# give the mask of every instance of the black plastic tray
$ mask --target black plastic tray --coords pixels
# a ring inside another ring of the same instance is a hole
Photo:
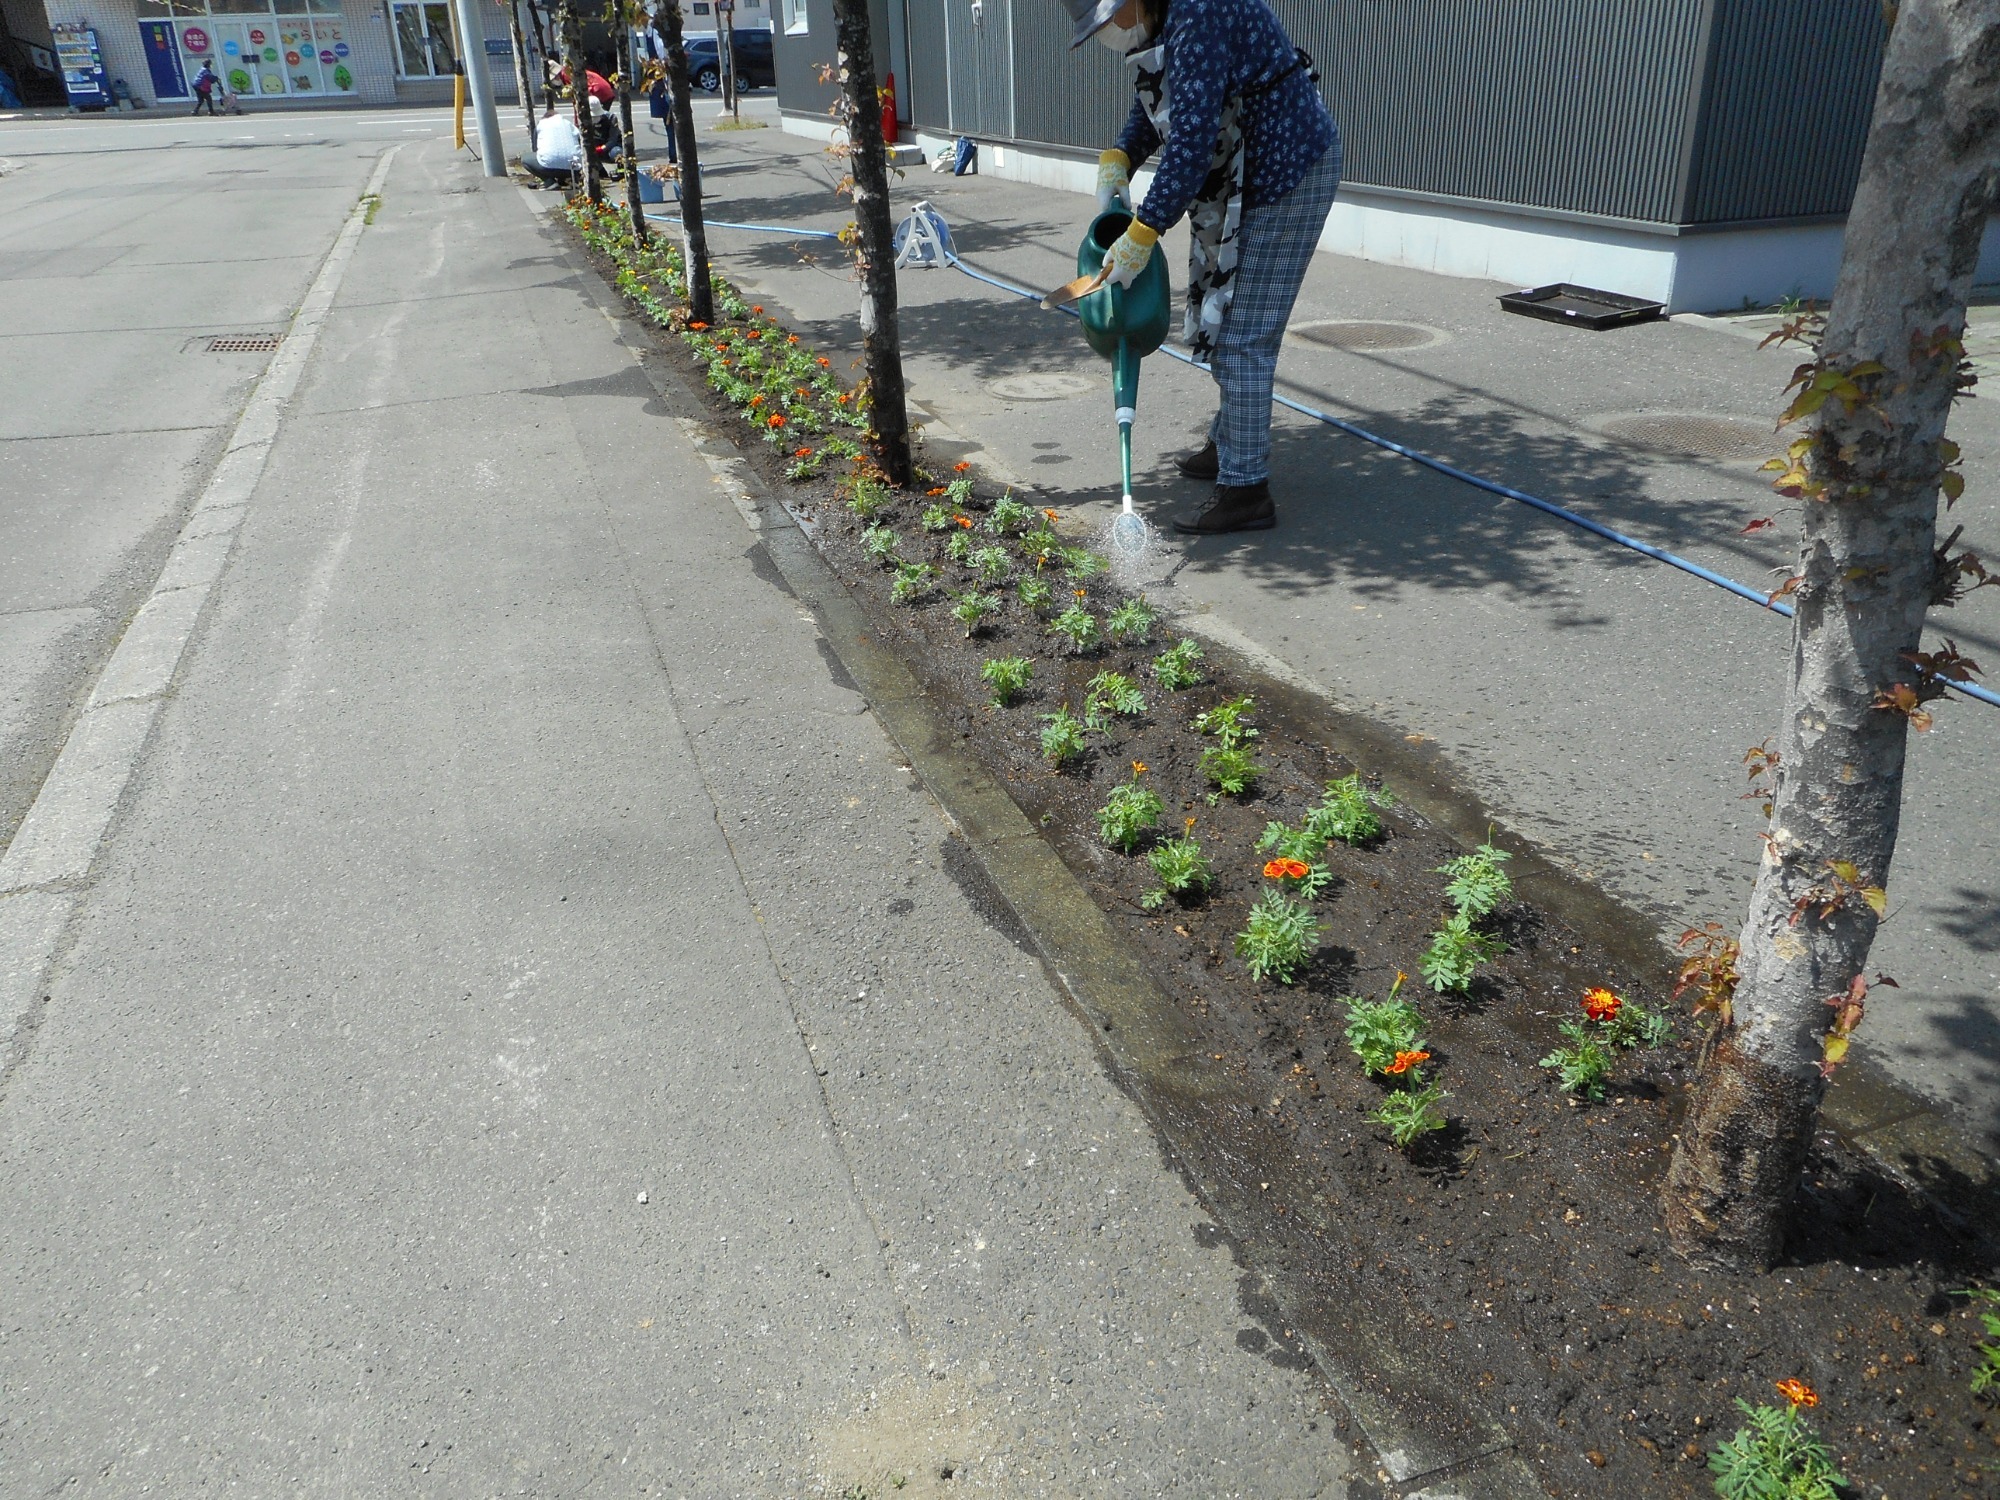
[[[1503,309],[1525,316],[1600,330],[1644,322],[1664,316],[1664,303],[1565,283],[1558,283],[1503,295],[1499,300]]]

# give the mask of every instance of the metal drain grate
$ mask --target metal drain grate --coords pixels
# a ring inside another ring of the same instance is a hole
[[[1291,330],[1295,337],[1323,346],[1362,352],[1416,349],[1428,346],[1438,341],[1438,334],[1421,326],[1402,323],[1362,321],[1334,321],[1301,325]]]
[[[207,353],[243,353],[276,351],[283,335],[275,333],[219,336],[212,338],[207,346]]]
[[[1604,420],[1599,430],[1616,441],[1680,455],[1725,460],[1760,458],[1772,455],[1782,445],[1770,430],[1758,423],[1741,419],[1699,414],[1641,414]]]

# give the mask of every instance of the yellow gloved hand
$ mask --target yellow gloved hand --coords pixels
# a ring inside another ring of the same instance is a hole
[[[1130,189],[1130,164],[1128,156],[1123,150],[1112,148],[1100,153],[1096,189],[1096,204],[1100,214],[1116,206],[1129,212],[1133,206]]]
[[[1157,232],[1135,218],[1124,232],[1107,250],[1103,264],[1109,271],[1105,286],[1130,287],[1151,258],[1158,238]]]

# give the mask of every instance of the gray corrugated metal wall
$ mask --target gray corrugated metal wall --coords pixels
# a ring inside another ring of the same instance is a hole
[[[1286,26],[1319,63],[1323,90],[1343,129],[1349,183],[1642,222],[1693,224],[1844,211],[1856,175],[1880,58],[1881,30],[1877,0],[1272,0]],[[1094,150],[1111,141],[1131,101],[1124,67],[1106,48],[1067,49],[1067,11],[1055,0],[985,0],[985,36],[1011,25],[1012,128],[1001,123],[991,54],[974,34],[969,0],[908,0],[917,120],[932,129]]]
[[[1718,0],[1716,47],[1682,222],[1705,223],[1844,213],[1851,202],[1872,110],[1886,34],[1878,0]]]

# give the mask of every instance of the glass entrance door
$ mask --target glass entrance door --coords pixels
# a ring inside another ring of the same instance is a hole
[[[399,75],[406,78],[450,77],[453,73],[455,61],[448,5],[441,0],[398,0],[394,6]]]

